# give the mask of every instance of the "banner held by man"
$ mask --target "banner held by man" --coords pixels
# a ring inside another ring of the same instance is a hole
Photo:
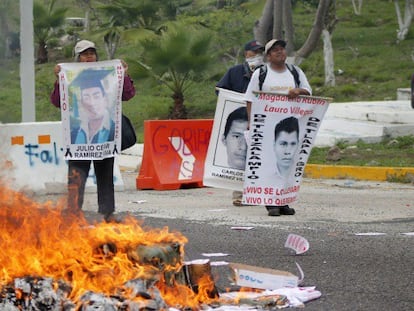
[[[300,96],[290,100],[287,95],[273,93],[257,92],[257,99],[252,105],[249,138],[244,179],[243,196],[243,203],[251,205],[282,206],[288,205],[296,201],[298,193],[303,176],[305,167],[322,120],[329,105],[330,99],[310,96]]]

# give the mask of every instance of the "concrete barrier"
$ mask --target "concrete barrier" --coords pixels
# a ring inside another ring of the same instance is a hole
[[[67,163],[64,159],[62,144],[62,129],[61,122],[30,122],[22,123],[0,124],[0,136],[2,143],[1,149],[3,162],[3,169],[1,170],[0,177],[10,188],[21,191],[28,191],[38,193],[65,193],[67,182]],[[124,185],[117,159],[115,159],[114,176],[114,184],[117,191],[124,190]],[[96,191],[95,176],[92,165],[86,185],[86,191]]]

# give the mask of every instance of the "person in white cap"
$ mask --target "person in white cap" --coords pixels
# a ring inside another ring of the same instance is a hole
[[[113,176],[114,162],[114,158],[111,157],[100,160],[68,160],[68,207],[70,211],[77,213],[81,211],[84,199],[85,184],[89,173],[91,162],[93,162],[97,185],[98,207],[98,212],[104,216],[104,220],[108,222],[115,221],[119,221],[114,217],[115,205]],[[98,61],[98,53],[95,45],[92,41],[84,40],[77,42],[74,48],[75,62],[94,62]],[[121,61],[125,70],[122,96],[122,100],[126,101],[135,96],[135,88],[132,80],[128,74],[128,65],[123,61]],[[60,97],[58,75],[61,69],[59,65],[54,66],[54,73],[56,77],[53,90],[50,96],[51,103],[56,107],[60,107]],[[85,79],[83,83],[87,83]]]
[[[312,95],[312,89],[304,72],[299,67],[286,64],[287,55],[286,48],[286,41],[279,39],[272,39],[265,44],[265,56],[267,60],[264,70],[257,70],[253,73],[245,94],[249,121],[250,123],[251,106],[256,97],[255,92],[261,91],[285,94],[290,98],[295,98],[301,95]],[[295,215],[295,210],[287,205],[282,206],[266,206],[269,216],[291,215]]]

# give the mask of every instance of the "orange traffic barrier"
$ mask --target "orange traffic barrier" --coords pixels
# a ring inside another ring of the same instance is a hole
[[[150,120],[144,122],[144,146],[142,162],[140,170],[136,180],[136,189],[170,190],[184,188],[192,188],[203,187],[203,182],[204,164],[207,152],[213,124],[213,119],[202,119],[198,120]]]

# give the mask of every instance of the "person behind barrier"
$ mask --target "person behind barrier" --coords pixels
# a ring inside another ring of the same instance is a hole
[[[92,160],[96,177],[97,186],[98,208],[98,212],[103,215],[105,222],[118,221],[114,215],[115,208],[114,181],[113,183],[114,175],[113,171],[114,167],[114,158],[111,157],[100,160]],[[75,213],[81,211],[83,205],[85,186],[91,164],[91,160],[68,160],[68,206],[69,210]],[[77,42],[74,48],[75,58],[75,62],[94,62],[98,61],[98,55],[95,43],[87,40],[82,40]],[[125,74],[123,84],[122,100],[126,101],[135,96],[135,88],[132,80],[128,74],[128,65],[123,61],[121,61],[124,68]],[[50,96],[51,103],[56,107],[60,107],[60,102],[59,83],[58,76],[61,68],[58,64],[54,68],[54,73],[57,79],[54,84],[54,88]]]
[[[245,43],[244,50],[244,55],[245,59],[243,63],[234,66],[228,69],[227,71],[217,84],[216,87],[226,89],[240,93],[244,93],[246,90],[253,72],[257,68],[263,65],[263,54],[264,48],[261,43],[255,40]]]
[[[246,140],[243,133],[248,129],[247,118],[247,111],[245,106],[236,109],[229,114],[226,121],[224,132],[221,139],[226,148],[227,160],[229,167],[235,169],[244,170],[245,168],[247,145]]]
[[[228,69],[227,71],[217,84],[216,87],[225,89],[230,90],[235,92],[244,93],[246,90],[251,77],[254,70],[259,67],[263,64],[263,54],[264,48],[262,44],[256,40],[253,40],[246,43],[244,47],[244,55],[245,59],[243,63],[234,66]],[[242,191],[233,191],[233,205],[238,206],[242,206]],[[244,170],[244,164],[242,169]]]
[[[287,57],[286,46],[286,41],[279,39],[272,39],[266,43],[265,47],[266,65],[262,67],[267,70],[257,70],[253,73],[245,94],[248,116],[250,121],[251,107],[252,103],[255,99],[256,93],[260,91],[267,92],[271,92],[285,94],[290,98],[295,98],[301,95],[312,95],[312,90],[305,74],[299,67],[286,64]],[[295,210],[287,205],[283,206],[266,206],[269,216],[291,215],[295,215]],[[265,75],[262,74],[265,71]]]

